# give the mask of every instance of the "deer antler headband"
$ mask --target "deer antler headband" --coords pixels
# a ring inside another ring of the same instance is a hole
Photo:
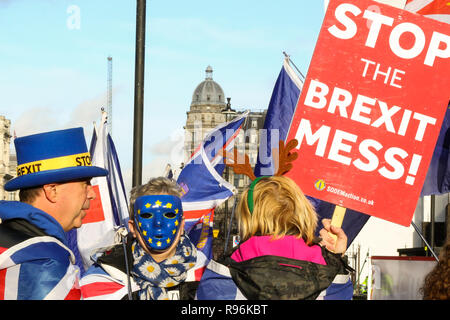
[[[234,148],[234,152],[231,157],[231,153],[227,153],[223,154],[225,164],[233,169],[236,174],[243,174],[249,177],[253,181],[251,182],[247,196],[247,202],[250,213],[253,213],[254,204],[253,197],[253,191],[255,186],[262,178],[266,178],[267,176],[256,177],[250,164],[249,157],[245,154],[243,156],[239,154],[236,148]],[[283,140],[279,140],[279,148],[277,154],[274,149],[272,153],[274,158],[276,167],[278,163],[278,168],[274,176],[282,176],[293,168],[292,162],[297,159],[298,155],[297,152],[290,152],[296,147],[298,143],[297,139],[292,139],[285,144]],[[243,163],[237,160],[243,158]]]

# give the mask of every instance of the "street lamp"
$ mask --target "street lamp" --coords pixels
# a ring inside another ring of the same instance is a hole
[[[146,0],[137,0],[136,21],[136,40],[135,63],[135,82],[134,105],[134,130],[133,137],[134,135],[133,150],[133,165],[132,186],[136,186],[142,184],[142,157],[143,135],[143,113],[144,91],[144,77],[145,55],[145,41],[146,7]]]
[[[225,224],[224,222],[225,228],[224,232],[225,238],[225,244],[224,248],[226,251],[227,245],[227,235],[230,233],[226,231],[232,229],[232,223],[229,223],[229,207],[228,203],[229,199],[228,198],[225,202]],[[231,98],[227,96],[227,104],[225,109],[221,110],[222,113],[225,114],[225,121],[228,122],[232,120],[233,116],[237,115],[235,110],[231,108]],[[229,183],[230,181],[230,172],[228,166],[225,166],[225,178]]]

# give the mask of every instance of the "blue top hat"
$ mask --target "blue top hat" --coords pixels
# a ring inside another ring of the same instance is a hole
[[[9,181],[5,184],[4,189],[8,191],[40,186],[45,184],[59,182],[65,182],[84,178],[88,178],[107,175],[108,171],[102,168],[91,165],[91,159],[86,144],[83,129],[80,127],[70,129],[54,131],[21,137],[14,140],[17,157],[17,177]]]

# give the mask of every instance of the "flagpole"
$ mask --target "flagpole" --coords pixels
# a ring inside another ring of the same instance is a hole
[[[235,214],[235,210],[238,202],[236,198],[235,198],[230,220],[228,225],[226,238],[224,248],[224,254],[225,254],[228,248],[228,244],[230,236],[230,231],[231,233],[233,219]]]
[[[415,230],[421,238],[434,257],[436,260],[437,261],[439,262],[439,258],[438,257],[435,253],[433,249],[428,243],[425,238],[421,233],[419,229],[416,224],[412,221],[411,220],[411,225],[413,226]]]
[[[283,55],[284,53],[285,57],[289,59],[290,63],[292,63],[292,64],[299,73],[303,78],[303,82],[305,80],[305,76],[303,74],[296,66],[292,60],[291,60],[289,55],[284,51],[283,50]]]
[[[136,38],[135,61],[135,85],[134,108],[134,133],[133,140],[133,166],[132,187],[142,184],[142,157],[143,135],[143,112],[144,90],[144,78],[145,56],[145,30],[146,8],[146,0],[137,0],[136,21]]]

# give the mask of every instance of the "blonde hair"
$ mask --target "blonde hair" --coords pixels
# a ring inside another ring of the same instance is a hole
[[[174,181],[164,177],[157,177],[149,180],[146,184],[133,187],[130,193],[130,220],[134,220],[134,204],[137,198],[144,195],[162,194],[166,194],[175,196],[180,197],[182,196],[182,190],[180,186]]]
[[[293,235],[299,238],[303,238],[308,245],[312,244],[317,223],[317,215],[312,205],[295,182],[288,177],[280,176],[263,177],[254,187],[253,193],[254,205],[253,213],[250,213],[247,201],[248,189],[244,191],[238,205],[237,216],[242,241],[246,240],[252,236],[257,235],[272,235],[274,239],[280,238],[286,235]]]

